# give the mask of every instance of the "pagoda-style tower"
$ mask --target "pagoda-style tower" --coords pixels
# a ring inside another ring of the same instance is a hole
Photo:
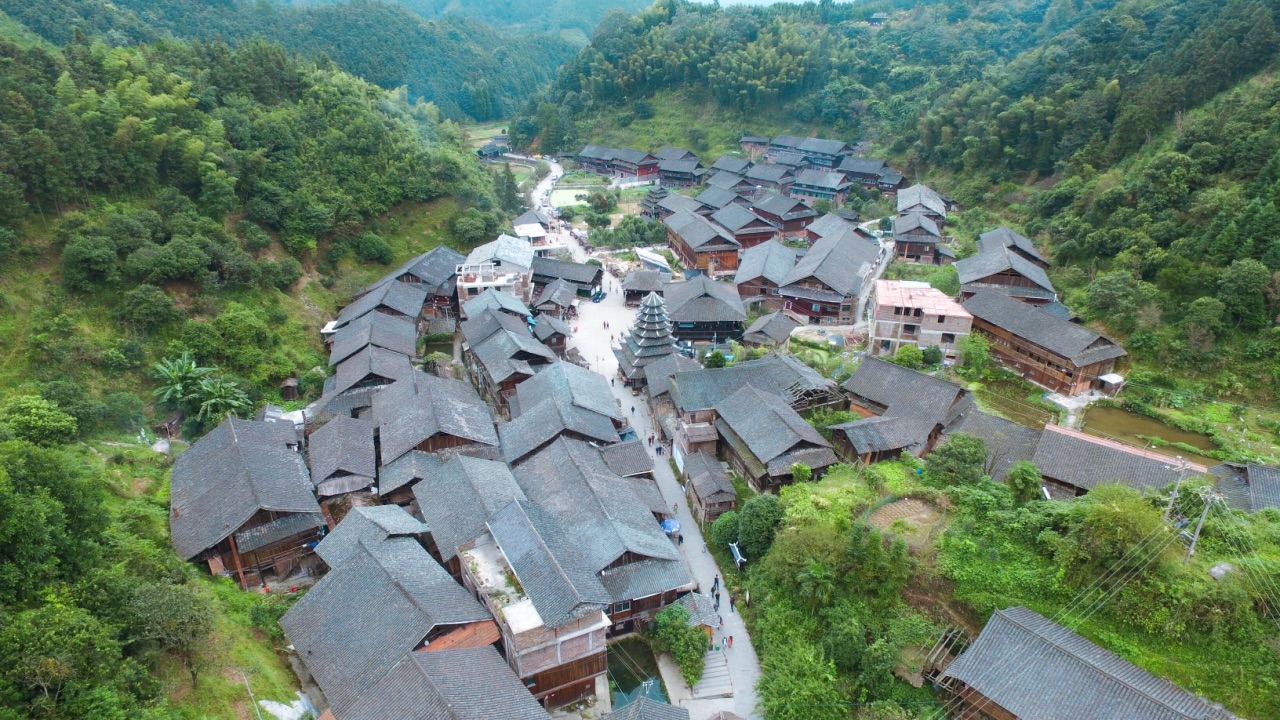
[[[619,362],[619,371],[627,385],[647,385],[643,368],[652,363],[676,352],[675,340],[664,301],[657,293],[651,292],[642,300],[638,314],[629,333],[621,337],[621,346],[612,349]]]

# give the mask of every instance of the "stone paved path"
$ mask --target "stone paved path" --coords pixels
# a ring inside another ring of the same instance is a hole
[[[625,307],[618,279],[606,275],[606,299],[600,303],[583,302],[580,307],[580,316],[576,323],[578,330],[570,341],[594,370],[609,378],[616,378],[617,362],[610,348],[611,338],[628,329],[635,316],[636,309]],[[756,706],[755,686],[759,678],[759,662],[742,619],[736,612],[729,612],[726,597],[721,607],[724,625],[714,638],[718,644],[725,636],[734,636],[734,646],[723,653],[733,687],[732,707],[724,707],[729,701],[691,700],[686,702],[693,720],[710,717],[716,711],[728,709],[745,718],[761,718]],[[692,576],[704,592],[709,591],[719,571],[705,544],[669,463],[669,455],[665,453],[655,457],[655,474],[660,491],[669,504],[678,504],[677,518],[681,523],[685,541],[681,548]],[[642,397],[633,397],[620,381],[614,384],[614,393],[641,439],[656,431]],[[576,260],[584,260],[581,250],[575,246]],[[602,326],[606,321],[611,325],[607,329]]]

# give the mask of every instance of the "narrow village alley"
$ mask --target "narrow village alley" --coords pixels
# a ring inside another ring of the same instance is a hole
[[[732,698],[672,699],[690,710],[692,720],[706,719],[720,711],[729,710],[745,718],[757,718],[755,687],[760,672],[758,659],[741,616],[729,610],[728,597],[722,597],[721,614],[725,625],[715,636],[717,645],[727,636],[734,636],[733,648],[723,650],[733,686]],[[605,288],[608,294],[601,303],[583,302],[570,345],[577,348],[592,369],[608,378],[616,378],[617,362],[610,348],[611,339],[628,330],[637,310],[624,306],[619,280],[606,275]],[[720,571],[708,550],[669,461],[670,454],[664,449],[663,455],[654,455],[655,476],[662,495],[669,504],[679,505],[677,514],[685,539],[681,548],[688,567],[701,592],[708,592]],[[640,439],[656,431],[643,396],[633,396],[620,380],[613,383],[613,391]]]

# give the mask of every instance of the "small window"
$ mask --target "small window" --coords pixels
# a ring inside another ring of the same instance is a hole
[[[780,295],[780,288],[774,288],[770,291],[772,295]]]
[[[470,287],[468,291],[469,296],[474,296],[478,295],[478,288],[474,287]]]
[[[811,310],[816,313],[821,311],[821,305],[815,303],[811,305]]]
[[[891,341],[886,339],[881,341],[881,351],[889,351],[891,348]]]
[[[908,334],[913,334],[917,332],[918,326],[911,324],[905,324],[903,327],[903,331]]]
[[[955,335],[951,333],[943,333],[941,336],[941,342],[944,344],[953,344],[955,341]]]
[[[939,315],[937,321],[939,323],[945,323],[946,321],[946,316],[944,315]]]
[[[767,294],[768,290],[768,289],[763,286],[762,285],[759,289],[759,295],[763,295]]]
[[[841,306],[841,311],[845,313],[849,313],[852,309],[852,305],[850,304],[846,304]]]
[[[631,602],[628,600],[615,603],[611,606],[610,611],[611,614],[615,614],[621,612],[625,612],[631,610]]]

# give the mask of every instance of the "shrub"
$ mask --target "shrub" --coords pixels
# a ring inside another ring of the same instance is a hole
[[[689,610],[682,605],[669,605],[655,616],[656,626],[654,638],[654,645],[659,651],[672,653],[679,667],[683,676],[690,686],[695,685],[702,676],[708,643],[706,634],[701,628],[689,625]]]
[[[936,346],[931,346],[923,350],[922,357],[924,365],[929,366],[937,366],[943,361],[944,355],[942,349]]]
[[[270,235],[259,226],[247,220],[244,220],[237,224],[237,231],[243,239],[243,246],[246,251],[255,252],[265,249],[270,246],[272,241]]]
[[[301,263],[293,258],[289,257],[278,262],[271,260],[259,260],[259,265],[261,282],[264,287],[272,287],[282,291],[286,291],[303,276],[303,269]]]
[[[947,486],[960,485],[975,485],[983,479],[986,459],[986,444],[980,437],[964,433],[954,433],[925,459],[926,474],[932,482]]]
[[[177,307],[173,299],[162,289],[150,284],[141,284],[125,293],[116,311],[117,318],[125,323],[141,329],[150,330],[161,326],[181,316],[181,312]]]
[[[743,506],[739,519],[739,548],[749,562],[763,558],[773,543],[776,531],[783,517],[783,509],[778,498],[772,495],[758,495],[747,501]]]
[[[84,387],[73,381],[62,379],[48,382],[41,389],[41,397],[50,402],[76,419],[79,431],[84,432],[96,425],[103,418],[105,407],[91,396]]]
[[[0,409],[0,425],[6,426],[14,436],[37,445],[50,446],[71,441],[76,437],[79,429],[76,418],[59,408],[57,404],[38,396],[30,395],[21,395],[9,399]]]
[[[67,244],[62,253],[61,262],[64,282],[72,289],[84,289],[95,283],[111,283],[119,278],[115,245],[108,237],[88,235],[77,237]]]
[[[731,510],[717,517],[711,528],[710,535],[714,546],[726,549],[729,544],[738,542],[739,536],[739,515],[737,511]]]
[[[389,264],[394,258],[394,253],[391,247],[386,241],[376,234],[371,232],[366,232],[357,239],[354,246],[355,254],[362,260],[368,262],[377,262],[381,264]]]

